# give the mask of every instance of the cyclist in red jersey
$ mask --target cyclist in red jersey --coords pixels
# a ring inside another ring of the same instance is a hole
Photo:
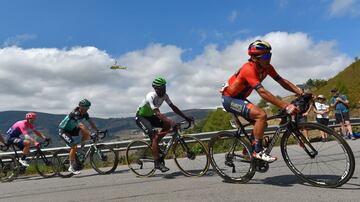
[[[270,43],[262,40],[257,40],[250,44],[248,50],[250,57],[249,61],[242,66],[234,75],[233,74],[221,90],[222,96],[222,104],[226,111],[230,112],[243,117],[248,120],[254,122],[253,134],[254,138],[253,144],[254,148],[253,157],[269,162],[277,161],[277,157],[272,156],[265,153],[262,145],[262,141],[264,134],[265,127],[267,127],[267,114],[263,109],[253,104],[246,99],[251,93],[255,89],[262,98],[267,101],[282,109],[286,109],[287,113],[292,114],[297,112],[298,108],[291,104],[285,102],[279,99],[262,86],[261,82],[269,75],[285,89],[298,95],[302,94],[301,90],[295,85],[289,81],[281,77],[270,63],[271,57],[272,56]]]

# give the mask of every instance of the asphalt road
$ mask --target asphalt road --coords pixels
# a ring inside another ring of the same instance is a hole
[[[353,177],[348,183],[339,188],[333,189],[318,188],[303,183],[290,171],[281,158],[277,161],[271,164],[270,170],[266,173],[256,173],[253,179],[246,184],[234,184],[226,183],[219,177],[210,170],[207,175],[199,178],[194,178],[184,177],[175,166],[172,161],[166,161],[171,169],[168,173],[164,174],[157,171],[155,176],[147,178],[137,178],[130,172],[126,166],[120,166],[114,174],[102,176],[91,170],[84,171],[78,176],[66,179],[56,177],[48,179],[36,176],[28,177],[21,177],[10,183],[0,183],[0,201],[12,201],[16,202],[27,201],[49,201],[53,202],[62,201],[151,201],[245,201],[274,201],[278,202],[299,201],[303,202],[308,201],[360,201],[360,170],[358,164],[360,161],[360,140],[356,141],[348,141],[354,151],[357,166]],[[274,148],[274,154],[281,156],[277,148]]]

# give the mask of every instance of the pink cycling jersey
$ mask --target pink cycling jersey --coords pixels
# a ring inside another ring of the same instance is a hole
[[[9,138],[20,137],[20,135],[28,135],[27,129],[30,129],[37,134],[41,134],[40,135],[42,134],[36,130],[33,124],[31,124],[25,120],[21,120],[23,121],[18,121],[14,124],[13,125],[7,132],[7,134]]]

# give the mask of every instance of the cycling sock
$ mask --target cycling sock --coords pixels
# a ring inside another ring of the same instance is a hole
[[[21,158],[21,160],[26,160],[26,155],[23,155]]]
[[[74,168],[75,162],[75,160],[70,160],[70,167]]]
[[[255,138],[252,143],[254,147],[255,152],[257,153],[262,151],[263,149],[262,143],[262,139],[257,139]]]

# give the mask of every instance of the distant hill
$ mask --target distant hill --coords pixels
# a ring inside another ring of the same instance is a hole
[[[109,137],[106,138],[106,141],[119,140],[127,139],[131,139],[139,136],[139,129],[136,124],[133,117],[129,117],[125,118],[111,118],[107,119],[101,118],[93,118],[99,129],[109,129]],[[50,114],[46,113],[36,112],[38,116],[36,123],[37,129],[45,134],[50,136],[53,140],[52,147],[60,146],[64,146],[64,144],[58,136],[58,125],[66,115],[65,114],[61,115]],[[4,135],[12,124],[19,120],[23,120],[25,115],[28,112],[22,111],[5,111],[0,113],[0,133]],[[194,117],[197,122],[204,120],[212,110],[210,109],[191,109],[189,110],[184,110],[183,112],[188,115]],[[167,113],[166,115],[175,120],[179,120],[181,118],[174,113]]]
[[[313,92],[317,95],[322,94],[329,100],[332,96],[331,92],[330,92],[332,88],[337,87],[339,90],[341,94],[343,94],[347,95],[350,103],[350,108],[354,108],[359,105],[360,95],[360,60],[358,60],[347,67],[341,72],[332,78],[328,80],[326,85],[318,89],[314,89]]]

